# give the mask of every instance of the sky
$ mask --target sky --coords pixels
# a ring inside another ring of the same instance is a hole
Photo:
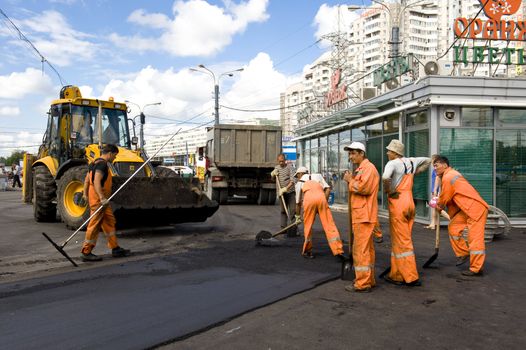
[[[46,126],[50,101],[57,99],[62,85],[78,85],[84,97],[108,99],[111,95],[117,101],[131,100],[129,117],[137,116],[142,108],[146,116],[145,139],[169,134],[180,128],[195,127],[214,120],[214,79],[210,73],[190,71],[202,64],[213,72],[220,87],[221,120],[243,121],[258,118],[279,119],[279,110],[259,111],[279,108],[279,95],[288,85],[301,80],[302,74],[314,60],[331,47],[321,37],[347,25],[358,14],[347,10],[348,5],[368,6],[371,1],[349,0],[345,4],[335,1],[295,0],[172,0],[1,0],[0,8],[32,44],[22,40],[7,19],[0,15],[0,156],[9,156],[15,148],[36,153]],[[232,77],[224,73],[239,69]],[[159,106],[143,106],[161,101]],[[42,55],[53,67],[41,61]]]

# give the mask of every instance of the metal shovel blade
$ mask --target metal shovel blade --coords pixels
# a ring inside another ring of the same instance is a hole
[[[341,280],[350,281],[354,280],[354,275],[352,267],[352,260],[350,259],[346,259],[342,262],[341,269]]]
[[[55,243],[46,233],[42,232],[43,236],[67,259],[76,267],[78,267],[78,266],[67,254],[63,249],[64,248],[60,246]]]
[[[272,238],[272,234],[268,231],[260,231],[256,236],[256,242],[259,242],[265,239],[269,239]]]
[[[438,256],[439,248],[436,248],[435,251],[435,253],[424,263],[422,267],[425,268],[429,268],[432,263],[436,260]]]

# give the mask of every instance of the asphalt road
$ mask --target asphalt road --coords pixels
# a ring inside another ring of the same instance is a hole
[[[344,291],[345,282],[338,280],[339,266],[330,255],[319,225],[315,225],[315,252],[319,254],[315,260],[304,260],[299,255],[301,239],[284,239],[280,247],[254,247],[254,235],[260,230],[276,230],[278,208],[234,204],[221,207],[217,214],[205,223],[180,225],[155,230],[148,228],[129,230],[119,234],[121,245],[134,250],[135,255],[124,259],[111,259],[101,239],[96,250],[106,258],[100,264],[83,264],[75,269],[50,246],[39,233],[44,230],[59,242],[71,233],[59,223],[37,225],[32,220],[30,207],[21,204],[12,192],[0,192],[0,226],[5,228],[0,236],[0,336],[2,347],[11,349],[102,348],[139,349],[159,346],[164,349],[346,349],[384,348],[393,349],[522,349],[526,343],[526,327],[522,321],[526,310],[524,257],[526,250],[526,236],[521,228],[487,245],[486,275],[477,279],[461,276],[447,239],[446,230],[442,229],[442,244],[435,269],[420,270],[423,286],[414,288],[393,286],[380,281],[371,294],[357,294]],[[413,237],[419,266],[433,253],[434,233],[416,223]],[[378,273],[387,266],[389,251],[388,229],[383,220],[386,242],[376,245]],[[345,233],[347,219],[345,214],[333,213],[338,226]],[[81,244],[73,242],[67,247],[72,256],[77,256]]]

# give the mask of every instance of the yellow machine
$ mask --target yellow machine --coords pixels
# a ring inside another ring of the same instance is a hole
[[[103,144],[116,144],[119,148],[118,156],[110,167],[114,191],[130,177],[147,159],[143,150],[131,149],[137,142],[135,137],[131,138],[128,126],[127,107],[124,103],[117,103],[111,98],[107,101],[83,98],[77,86],[64,86],[60,92],[60,98],[51,103],[46,131],[37,156],[27,155],[25,161],[33,169],[24,175],[24,201],[33,203],[35,221],[55,221],[58,215],[69,228],[76,229],[89,217],[89,209],[85,204],[80,206],[84,180],[88,170],[88,165],[100,156],[100,150]],[[186,181],[168,168],[147,164],[112,200],[111,204],[120,225],[138,222],[149,225],[184,222],[204,221],[218,209],[217,202],[209,200],[199,189],[198,181]]]

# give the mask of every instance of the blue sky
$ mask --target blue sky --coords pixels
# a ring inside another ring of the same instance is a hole
[[[299,80],[303,69],[329,48],[316,40],[323,34],[336,30],[338,21],[337,8],[340,4],[340,22],[343,27],[354,15],[346,10],[347,4],[367,5],[370,1],[354,0],[344,4],[333,1],[287,0],[232,0],[216,1],[192,0],[170,1],[76,0],[3,0],[0,7],[61,75],[64,84],[79,85],[84,96],[132,101],[141,106],[160,101],[162,105],[148,107],[145,111],[147,116],[146,133],[148,137],[168,133],[181,126],[196,125],[183,122],[200,114],[193,122],[202,123],[213,120],[212,76],[188,71],[202,63],[217,74],[240,68],[245,70],[230,77],[224,76],[220,79],[221,105],[247,109],[269,109],[279,107],[279,94],[289,84]],[[56,74],[46,65],[42,74],[40,58],[26,43],[19,39],[4,17],[0,15],[0,156],[10,155],[13,147],[35,151],[35,147],[21,147],[40,144],[50,101],[58,97],[61,83]],[[250,113],[233,111],[221,108],[221,117],[242,120],[255,117],[278,118],[280,112]],[[132,105],[131,117],[139,110]]]

